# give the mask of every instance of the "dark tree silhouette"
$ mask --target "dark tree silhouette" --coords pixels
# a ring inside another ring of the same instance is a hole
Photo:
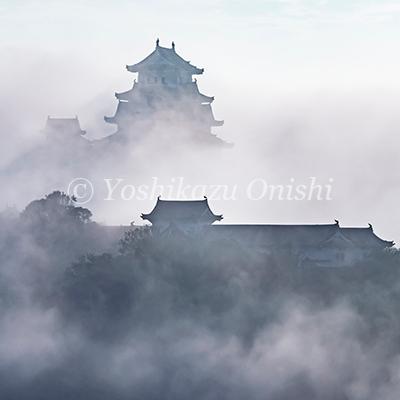
[[[91,211],[85,208],[75,206],[75,199],[61,191],[55,191],[39,200],[35,200],[30,203],[21,214],[21,217],[24,222],[35,224],[61,223],[66,221],[74,223],[80,223],[84,224],[90,222],[92,215]]]

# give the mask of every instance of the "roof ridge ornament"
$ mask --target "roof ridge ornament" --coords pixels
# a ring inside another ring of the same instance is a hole
[[[373,227],[371,223],[368,223],[369,228],[372,232],[373,231]]]
[[[172,42],[172,50],[176,51],[175,50],[175,44],[173,40]]]
[[[157,38],[156,43],[156,47],[159,47],[159,42],[160,42],[159,38]]]

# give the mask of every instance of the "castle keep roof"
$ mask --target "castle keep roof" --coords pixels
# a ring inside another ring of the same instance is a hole
[[[136,132],[143,132],[143,125],[151,133],[152,129],[158,129],[170,132],[180,138],[193,138],[201,142],[231,147],[231,145],[216,137],[212,132],[213,127],[222,126],[224,121],[215,119],[211,106],[215,98],[201,93],[193,76],[202,74],[204,70],[191,64],[176,53],[174,42],[171,48],[162,47],[157,40],[155,49],[143,60],[135,64],[127,66],[128,71],[139,74],[132,87],[126,91],[114,93],[119,102],[114,116],[107,116],[103,119],[108,123],[117,125],[118,129],[115,133],[121,132],[127,138],[130,134],[134,138]]]
[[[136,73],[148,69],[158,68],[159,66],[168,67],[168,66],[176,68],[181,69],[193,75],[197,75],[202,74],[204,70],[190,64],[190,62],[185,60],[175,52],[175,46],[168,48],[159,46],[158,41],[156,47],[154,51],[141,61],[135,64],[126,66],[128,71]]]
[[[167,224],[212,224],[213,222],[222,220],[222,215],[215,215],[211,210],[208,204],[208,200],[205,197],[203,200],[181,201],[161,200],[159,197],[153,210],[148,214],[141,214],[141,218],[150,222],[154,225]]]

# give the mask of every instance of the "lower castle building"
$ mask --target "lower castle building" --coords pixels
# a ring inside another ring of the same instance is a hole
[[[297,258],[298,266],[339,267],[352,266],[361,262],[373,254],[395,246],[394,242],[381,239],[374,232],[372,226],[356,228],[352,227],[341,227],[337,221],[333,224],[309,225],[289,225],[267,224],[247,225],[213,224],[223,219],[223,215],[216,215],[211,211],[207,199],[192,201],[171,201],[158,199],[156,205],[150,213],[141,215],[142,219],[151,222],[153,234],[160,235],[174,235],[179,233],[185,235],[206,234],[209,240],[229,240],[261,254],[270,255],[277,253],[287,253]]]

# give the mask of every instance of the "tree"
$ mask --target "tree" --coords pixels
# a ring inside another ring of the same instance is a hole
[[[122,238],[119,242],[119,253],[122,255],[130,255],[142,254],[151,248],[153,241],[150,227],[145,226],[141,228],[134,228],[125,232]]]
[[[92,212],[85,208],[75,206],[76,199],[60,191],[54,191],[41,199],[32,201],[24,210],[21,214],[22,220],[27,223],[36,226],[69,222],[80,224],[85,224],[91,221]]]

